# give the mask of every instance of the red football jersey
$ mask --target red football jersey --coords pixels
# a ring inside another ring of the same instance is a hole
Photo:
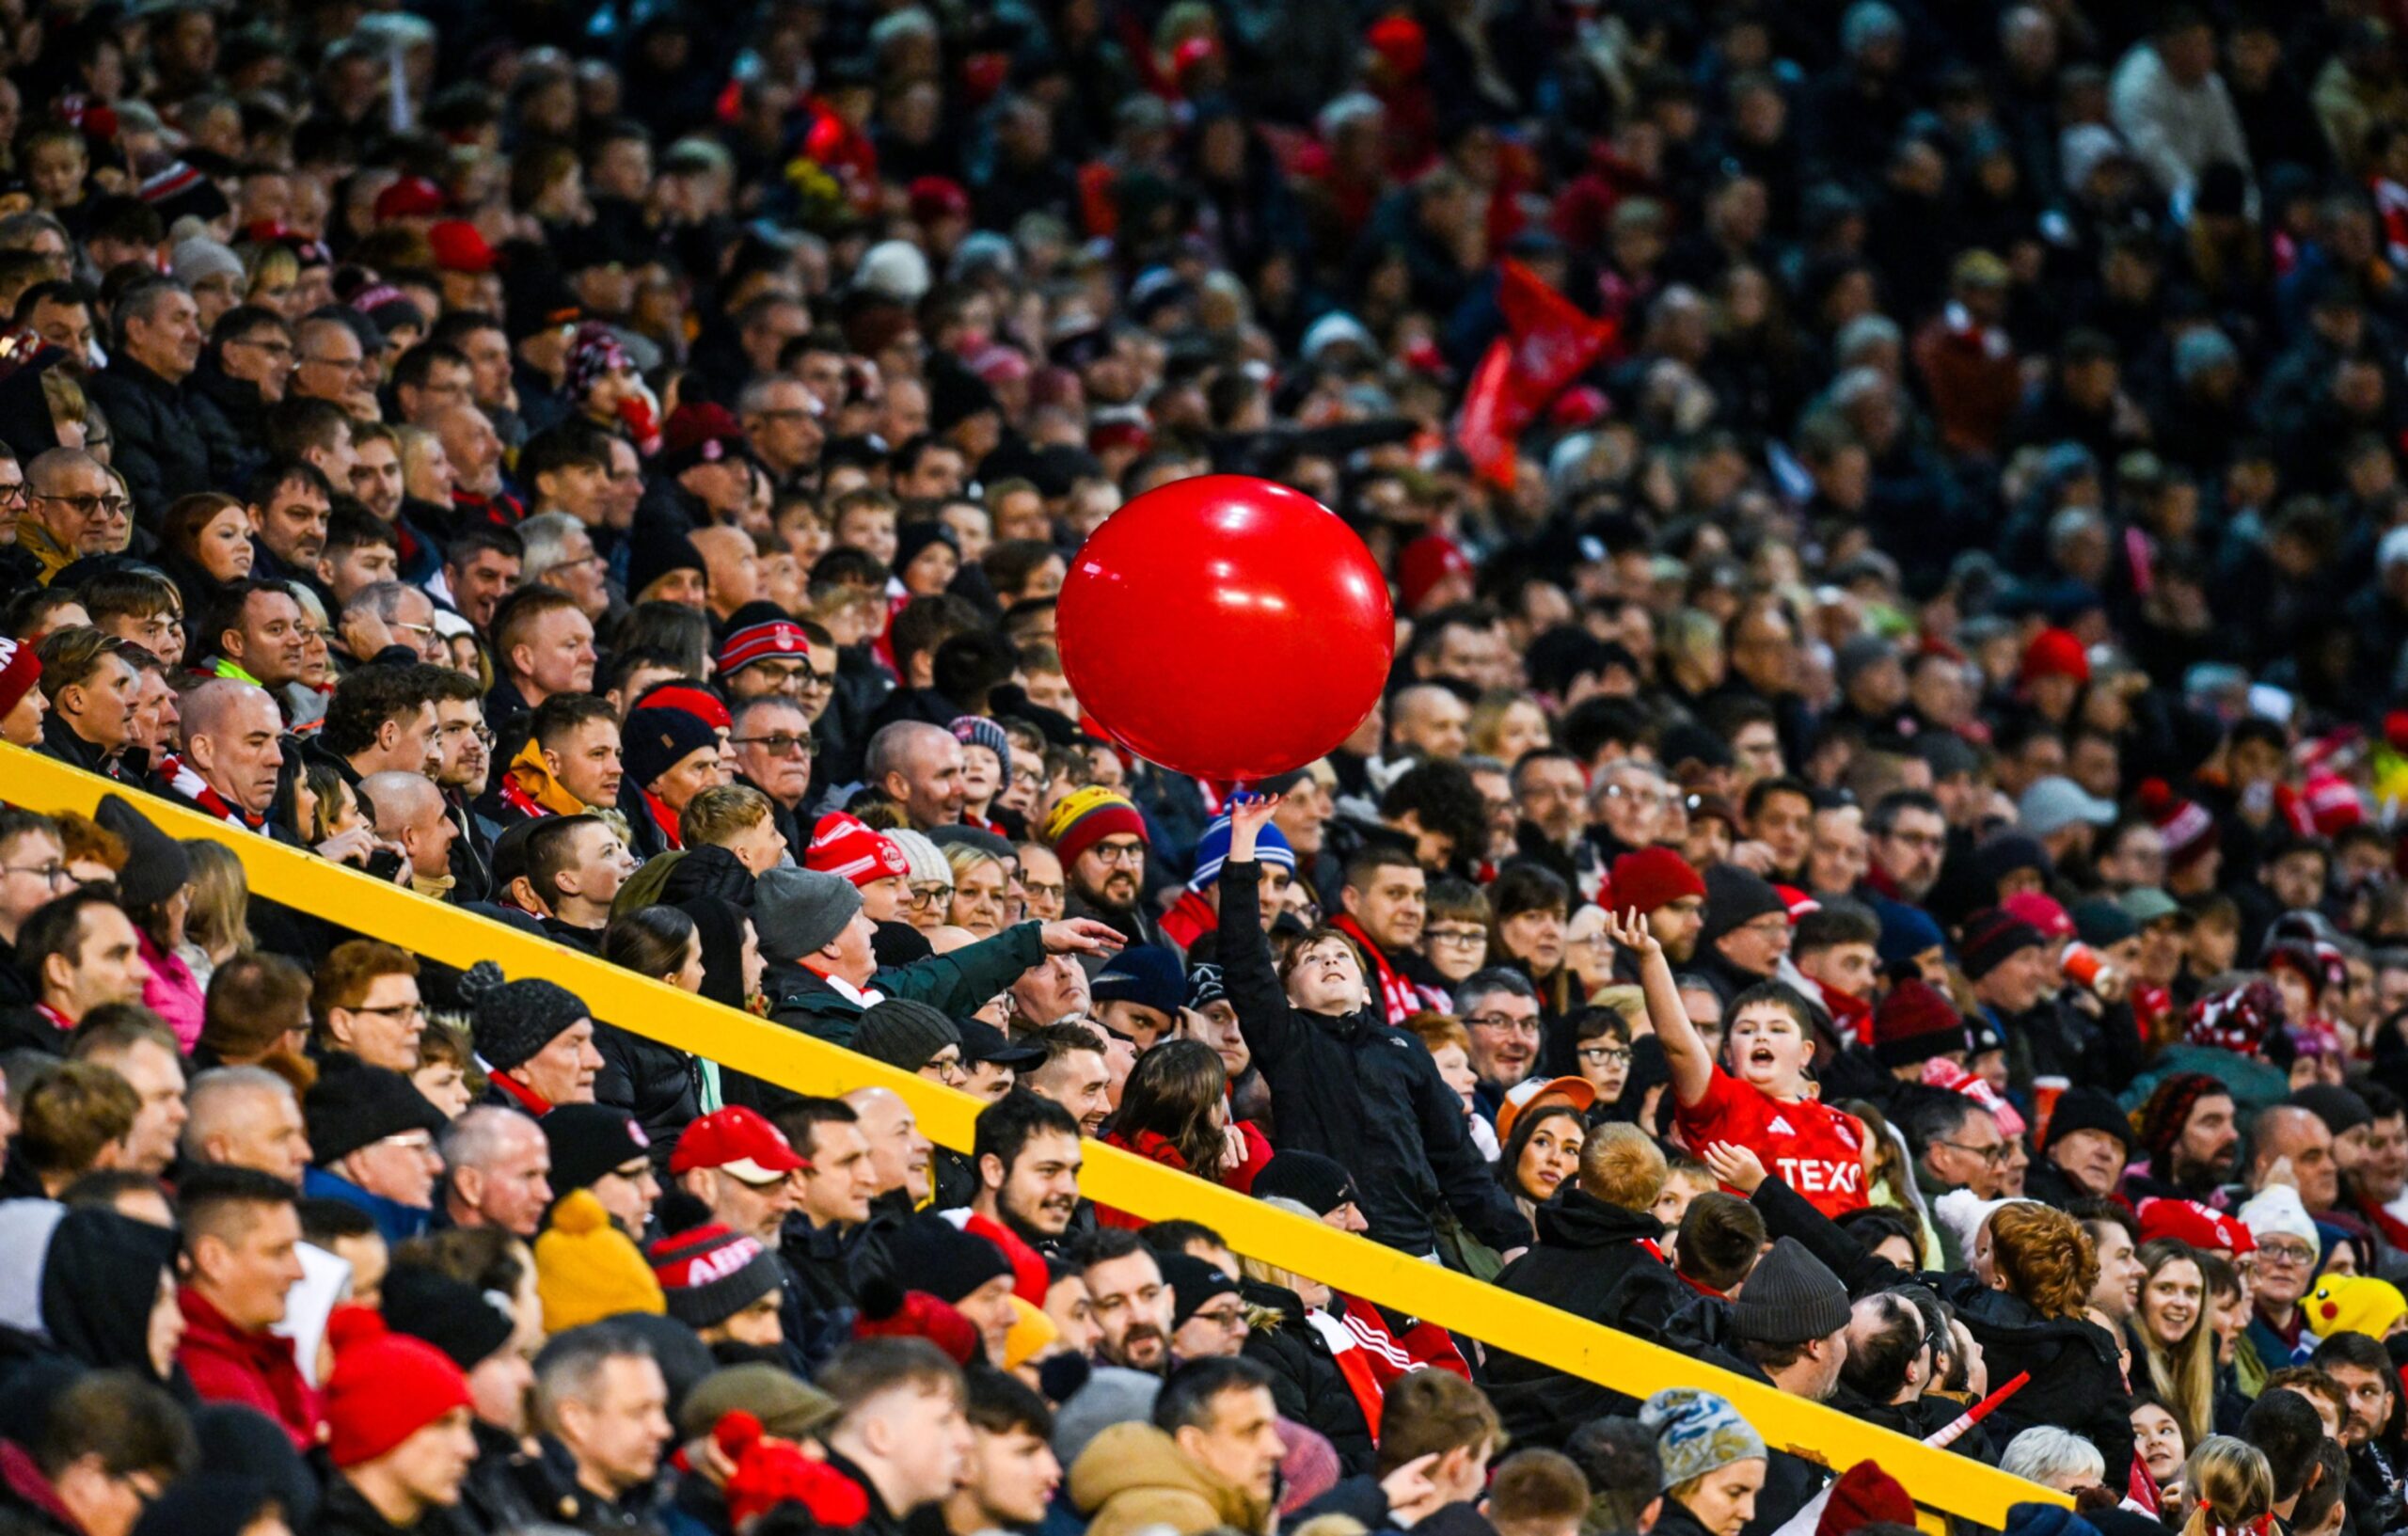
[[[1867,1132],[1855,1117],[1814,1101],[1778,1101],[1717,1067],[1713,1068],[1706,1093],[1696,1104],[1677,1107],[1677,1124],[1691,1149],[1727,1141],[1752,1149],[1766,1169],[1829,1216],[1835,1217],[1870,1204],[1862,1159]]]

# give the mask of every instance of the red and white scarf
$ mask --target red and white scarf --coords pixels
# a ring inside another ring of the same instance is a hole
[[[157,771],[174,792],[218,819],[256,832],[264,832],[264,818],[240,810],[228,801],[204,781],[197,771],[178,754],[170,753],[162,759]]]

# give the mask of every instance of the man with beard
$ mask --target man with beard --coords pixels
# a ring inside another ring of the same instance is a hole
[[[1879,799],[1865,820],[1868,868],[1862,883],[1865,899],[1888,924],[1892,908],[1920,907],[1936,885],[1948,845],[1948,827],[1940,801],[1926,791],[1897,790]]]
[[[1133,944],[1160,944],[1156,923],[1142,906],[1149,838],[1142,817],[1130,799],[1111,788],[1090,785],[1065,798],[1047,818],[1042,834],[1064,866],[1068,889],[1066,916],[1093,918],[1113,926]]]
[[[2136,1202],[2150,1196],[2210,1201],[2229,1177],[2240,1140],[2234,1101],[2226,1085],[2203,1072],[2178,1072],[2160,1081],[2142,1110],[2138,1142],[2148,1162],[2126,1176],[2126,1196]]]
[[[2349,1509],[2359,1513],[2360,1528],[2396,1528],[2399,1517],[2403,1444],[2394,1429],[2400,1384],[2384,1339],[2408,1321],[2400,1291],[2386,1282],[2369,1277],[2329,1275],[2314,1295],[2319,1328],[2326,1335],[2308,1363],[2331,1375],[2343,1390],[2346,1412],[2339,1438],[2350,1464]]]
[[[1577,757],[1566,748],[1550,746],[1530,750],[1512,766],[1511,784],[1518,816],[1515,835],[1519,855],[1548,867],[1579,890],[1592,890],[1597,872],[1597,845],[1584,837],[1587,782]]]
[[[1174,1365],[1170,1344],[1176,1296],[1164,1279],[1159,1262],[1134,1231],[1124,1228],[1100,1228],[1082,1244],[1077,1257],[1090,1293],[1093,1316],[1101,1333],[1097,1347],[1098,1362],[1163,1376]]]
[[[482,694],[474,679],[451,669],[429,668],[425,679],[436,711],[436,743],[440,759],[434,779],[441,791],[447,815],[460,833],[451,844],[450,863],[457,900],[484,901],[492,896],[491,840],[499,831],[476,814],[471,805],[485,790],[491,767],[490,734],[484,722]]]
[[[1049,1258],[1060,1254],[1083,1212],[1077,1180],[1083,1163],[1079,1122],[1061,1105],[1035,1092],[1018,1089],[980,1112],[974,1125],[973,1157],[979,1186],[969,1207],[973,1214],[994,1221]]]

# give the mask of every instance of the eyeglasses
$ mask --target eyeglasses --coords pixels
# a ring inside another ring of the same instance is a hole
[[[1201,1308],[1191,1314],[1191,1321],[1212,1323],[1226,1330],[1236,1331],[1248,1327],[1243,1306],[1237,1306],[1220,1308]]]
[[[1600,1067],[1621,1065],[1626,1066],[1632,1058],[1632,1050],[1623,1047],[1580,1047],[1576,1053],[1578,1060],[1585,1065]]]
[[[813,752],[815,744],[812,736],[788,733],[772,733],[766,736],[731,737],[731,745],[761,745],[771,756],[809,755]]]
[[[358,1006],[346,1010],[354,1013],[372,1015],[393,1019],[398,1022],[406,1023],[417,1021],[423,1018],[423,1003],[414,1002],[409,1004],[381,1006]]]
[[[1485,930],[1477,927],[1456,928],[1425,928],[1425,938],[1434,945],[1468,950],[1484,946],[1488,937]]]
[[[12,484],[0,486],[0,505],[10,506],[22,506],[28,500],[28,488],[24,483],[21,481]]]
[[[0,866],[0,874],[30,876],[55,886],[64,880],[72,881],[72,876],[62,862],[53,861],[41,864],[27,866]]]
[[[1146,847],[1141,841],[1119,844],[1106,842],[1094,845],[1086,851],[1107,865],[1142,866]]]
[[[1466,1016],[1463,1021],[1469,1026],[1481,1028],[1501,1029],[1535,1036],[1541,1032],[1540,1021],[1536,1017],[1519,1018],[1493,1012],[1484,1014]]]
[[[80,518],[88,521],[103,518],[117,520],[130,516],[130,500],[123,497],[97,495],[65,496],[36,492],[29,493],[32,499],[71,506]]]
[[[1034,901],[1059,902],[1066,898],[1067,889],[1064,884],[1029,881],[1023,881],[1022,888],[1027,897]]]
[[[2314,1261],[2317,1255],[2315,1250],[2303,1245],[2261,1242],[2258,1248],[2258,1258],[2264,1262],[2288,1266],[2304,1266]]]
[[[930,910],[939,908],[949,902],[955,889],[949,885],[912,888],[910,893],[910,906],[914,910]]]
[[[1995,1165],[2008,1161],[2013,1150],[2005,1142],[1987,1147],[1977,1147],[1947,1141],[1937,1141],[1935,1145],[1946,1147],[1969,1155],[1979,1157],[1987,1164]]]

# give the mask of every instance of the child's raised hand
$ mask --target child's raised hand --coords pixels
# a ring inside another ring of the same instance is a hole
[[[1232,796],[1228,809],[1231,824],[1230,859],[1240,863],[1253,862],[1259,830],[1272,820],[1284,800],[1283,796],[1257,792]]]
[[[1608,911],[1606,920],[1606,933],[1616,944],[1639,953],[1644,958],[1662,954],[1660,942],[1652,932],[1644,915],[1634,910]]]

